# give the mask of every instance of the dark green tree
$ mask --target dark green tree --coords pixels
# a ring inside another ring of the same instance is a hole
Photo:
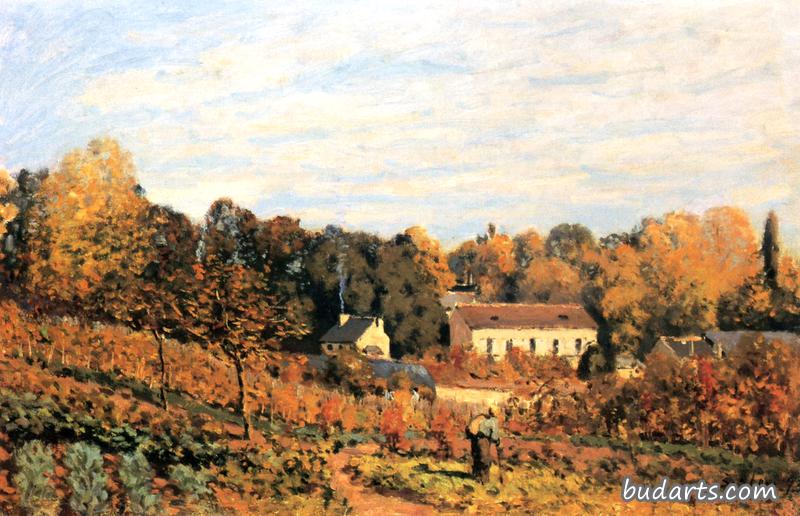
[[[7,202],[16,206],[17,210],[16,216],[6,224],[6,232],[0,238],[0,270],[2,270],[2,281],[7,284],[16,284],[24,274],[28,262],[28,243],[30,239],[29,225],[31,209],[36,201],[36,193],[39,189],[43,180],[49,175],[49,169],[41,169],[36,172],[31,172],[26,169],[21,169],[16,178],[16,187],[0,197],[0,204]]]
[[[580,265],[585,252],[588,250],[597,248],[597,244],[591,231],[586,227],[580,224],[571,224],[563,223],[552,228],[545,243],[545,249],[548,255],[558,258],[566,262],[576,266]]]
[[[774,211],[770,211],[766,220],[761,250],[764,263],[764,270],[765,280],[767,284],[773,291],[778,289],[778,276],[780,255],[778,225],[778,218]]]

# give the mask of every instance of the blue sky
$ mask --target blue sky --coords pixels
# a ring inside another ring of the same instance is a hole
[[[300,217],[309,228],[335,223],[388,235],[419,223],[450,246],[483,230],[490,220],[509,232],[534,227],[544,232],[558,222],[583,222],[598,234],[629,229],[643,217],[675,210],[699,211],[729,203],[746,209],[759,229],[769,208],[778,211],[787,248],[800,251],[800,8],[796,2],[580,2],[440,2],[284,2],[22,2],[6,0],[0,4],[0,166],[14,172],[23,167],[55,166],[63,154],[97,136],[112,135],[133,153],[141,181],[151,198],[200,218],[214,198],[228,196],[262,216],[289,214]]]

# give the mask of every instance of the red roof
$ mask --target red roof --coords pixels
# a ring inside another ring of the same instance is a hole
[[[584,308],[576,304],[472,304],[468,305],[459,305],[454,309],[454,314],[459,314],[464,320],[467,326],[472,329],[493,328],[497,329],[530,328],[558,328],[583,329],[588,328],[597,329],[597,324]]]

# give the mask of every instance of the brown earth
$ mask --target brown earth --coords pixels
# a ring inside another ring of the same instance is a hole
[[[332,471],[331,487],[342,497],[346,499],[348,506],[352,508],[353,514],[361,516],[395,516],[408,515],[421,516],[438,514],[436,510],[429,505],[412,502],[396,496],[380,494],[362,485],[353,482],[351,475],[346,469],[351,458],[374,453],[379,449],[377,444],[363,444],[355,447],[342,449],[339,453],[332,455],[329,460],[329,465]]]

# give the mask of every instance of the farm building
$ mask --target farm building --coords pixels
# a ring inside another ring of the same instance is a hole
[[[597,324],[583,307],[573,304],[471,304],[455,306],[450,321],[450,345],[501,359],[514,348],[539,355],[553,354],[570,358],[575,362],[590,344],[597,341]]]
[[[389,357],[390,351],[390,337],[385,333],[383,320],[378,317],[359,317],[346,314],[340,314],[337,324],[328,330],[321,338],[321,351],[326,354],[332,354],[343,348],[354,349],[370,356],[379,357]]]
[[[659,337],[652,349],[650,353],[654,353],[658,352],[667,354],[679,359],[682,359],[694,356],[714,356],[715,354],[712,345],[702,336],[691,335],[678,337],[664,336]]]

